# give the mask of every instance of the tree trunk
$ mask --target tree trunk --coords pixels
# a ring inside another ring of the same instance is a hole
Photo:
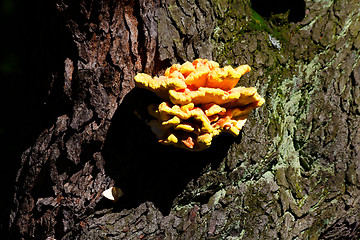
[[[54,84],[60,86],[71,110],[58,117],[51,127],[43,131],[32,146],[22,154],[20,168],[16,178],[14,202],[10,218],[10,230],[13,238],[44,239],[51,237],[58,239],[176,239],[357,239],[360,235],[360,167],[359,163],[360,155],[360,3],[356,0],[306,1],[305,16],[298,22],[288,22],[287,14],[295,14],[292,7],[288,13],[274,14],[265,19],[254,11],[249,0],[222,1],[216,0],[188,0],[85,1],[62,1],[56,6],[65,18],[77,52],[65,58],[63,75],[54,76]],[[253,70],[242,78],[240,85],[256,87],[267,103],[251,114],[240,137],[222,136],[217,138],[209,149],[196,153],[158,144],[146,123],[146,106],[158,100],[153,95],[135,88],[133,79],[136,73],[160,74],[173,63],[181,63],[203,57],[217,61],[222,65],[249,64]],[[122,189],[124,194],[116,204],[100,195],[104,190],[114,185]]]

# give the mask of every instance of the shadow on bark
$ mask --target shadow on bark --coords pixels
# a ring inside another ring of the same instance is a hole
[[[143,90],[135,88],[127,95],[115,114],[104,146],[103,155],[106,162],[105,167],[105,172],[115,181],[115,185],[123,189],[124,195],[119,201],[115,208],[123,209],[133,208],[146,201],[151,201],[164,215],[168,214],[175,198],[176,198],[191,180],[199,177],[203,169],[210,164],[212,169],[218,168],[221,161],[227,154],[228,148],[234,140],[233,136],[221,136],[215,139],[212,145],[209,149],[199,152],[192,152],[170,146],[165,146],[159,143],[150,129],[145,123],[148,116],[147,111],[147,106],[160,100],[153,94]],[[236,140],[240,140],[239,136]]]

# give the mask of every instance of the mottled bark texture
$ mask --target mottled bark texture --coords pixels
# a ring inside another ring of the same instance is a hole
[[[360,149],[360,3],[356,0],[334,0],[306,1],[306,15],[302,21],[288,23],[286,12],[265,19],[252,10],[249,0],[222,1],[216,0],[113,1],[58,2],[58,8],[66,18],[78,51],[77,58],[65,60],[64,76],[54,80],[63,81],[64,93],[73,105],[73,111],[59,117],[52,127],[44,131],[33,146],[24,152],[17,178],[11,221],[13,236],[27,239],[53,237],[57,239],[300,239],[357,239],[360,235]],[[240,85],[255,86],[266,99],[265,105],[252,113],[239,138],[219,137],[207,151],[193,153],[157,144],[146,124],[146,106],[158,99],[142,90],[131,90],[134,86],[133,77],[137,72],[160,73],[172,63],[192,60],[199,57],[216,60],[222,65],[249,64],[253,69],[241,81]],[[126,193],[116,205],[103,198],[100,192],[115,184]]]

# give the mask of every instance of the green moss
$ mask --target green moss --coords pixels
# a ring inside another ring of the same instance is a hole
[[[248,26],[250,28],[254,30],[260,31],[264,31],[270,34],[273,34],[278,33],[278,32],[271,28],[269,23],[260,15],[255,11],[256,10],[251,9],[252,17],[251,15],[251,20]]]

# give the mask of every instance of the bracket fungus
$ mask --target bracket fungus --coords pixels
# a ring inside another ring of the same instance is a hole
[[[230,65],[220,68],[218,63],[204,59],[197,59],[191,63],[186,61],[183,65],[175,64],[166,70],[164,76],[151,78],[148,74],[138,73],[135,77],[136,86],[152,91],[165,101],[159,104],[152,104],[148,107],[148,111],[155,119],[151,120],[148,124],[161,143],[174,145],[180,147],[190,150],[197,151],[203,150],[211,146],[212,138],[223,132],[227,132],[237,136],[244,125],[251,110],[261,106],[266,101],[257,92],[256,88],[250,87],[235,87],[241,76],[250,71],[252,69],[247,65],[242,65],[234,69]]]

